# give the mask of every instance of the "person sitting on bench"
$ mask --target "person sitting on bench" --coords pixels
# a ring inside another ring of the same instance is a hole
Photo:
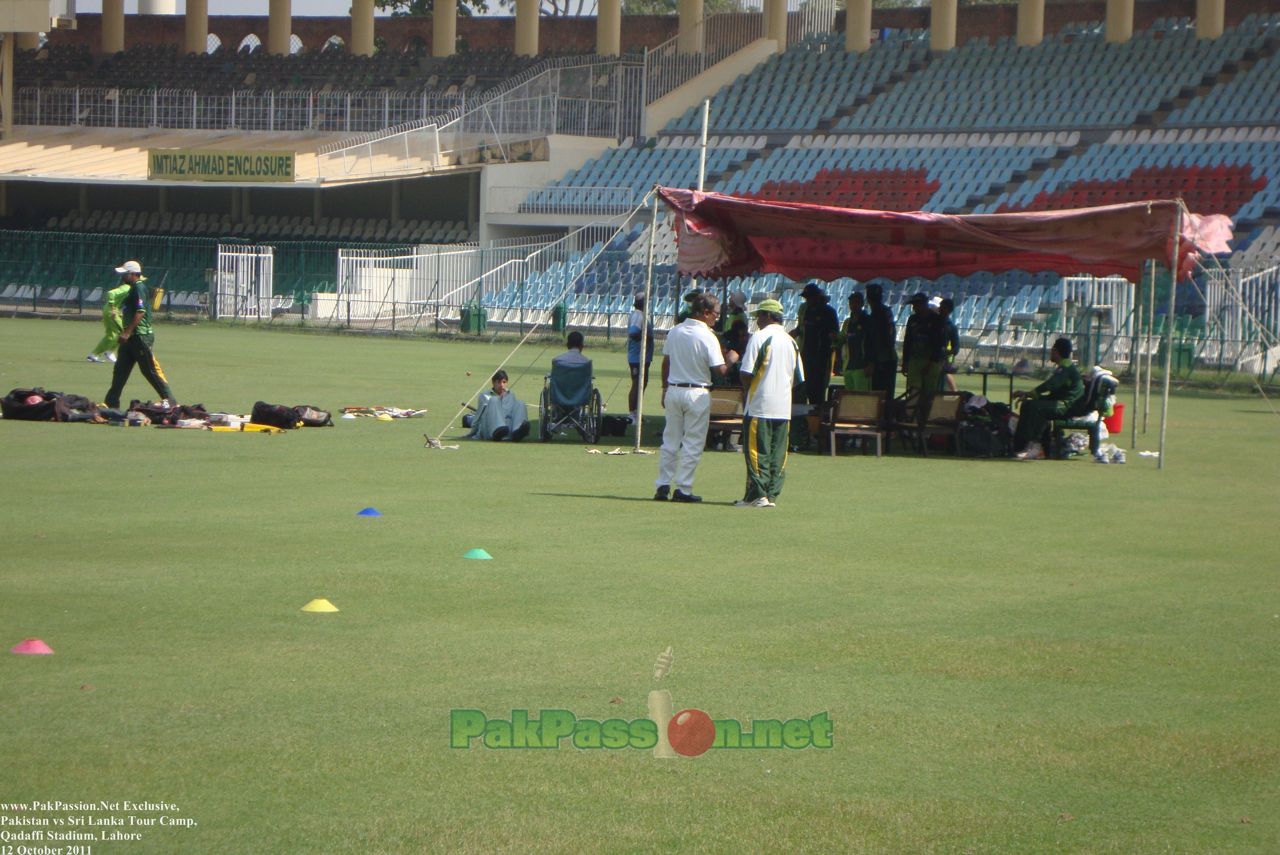
[[[1046,455],[1041,441],[1046,428],[1052,420],[1064,418],[1073,405],[1083,396],[1084,390],[1079,368],[1071,358],[1072,348],[1070,340],[1060,337],[1054,343],[1050,353],[1050,361],[1057,366],[1048,379],[1032,390],[1015,392],[1014,397],[1022,400],[1014,442],[1015,458],[1022,460],[1044,459]]]
[[[526,405],[507,389],[509,380],[507,373],[500,369],[492,377],[492,391],[481,393],[475,414],[464,417],[464,425],[471,427],[470,438],[498,441],[506,440],[521,441],[528,435],[530,429]]]

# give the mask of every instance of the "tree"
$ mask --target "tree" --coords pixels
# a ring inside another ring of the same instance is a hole
[[[392,16],[398,17],[409,16],[429,16],[433,13],[434,5],[434,0],[375,0],[375,5],[378,9],[391,12]],[[458,0],[458,15],[464,17],[468,17],[485,13],[489,11],[488,3],[484,0]]]

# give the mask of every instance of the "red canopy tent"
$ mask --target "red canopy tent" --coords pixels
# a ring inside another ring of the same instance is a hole
[[[777,272],[793,280],[852,278],[864,281],[881,277],[893,279],[1014,270],[1119,275],[1138,282],[1145,259],[1156,258],[1172,270],[1175,251],[1180,279],[1189,277],[1199,254],[1230,252],[1231,222],[1227,216],[1193,214],[1178,200],[1151,201],[1072,210],[981,215],[958,215],[837,208],[811,204],[768,201],[690,190],[658,188],[659,195],[677,215],[678,269],[681,273],[714,277]]]
[[[863,281],[882,277],[893,279],[1015,270],[1069,274],[1120,275],[1137,284],[1146,259],[1158,259],[1181,280],[1189,278],[1200,255],[1231,252],[1232,225],[1228,216],[1192,214],[1181,200],[1160,200],[1069,210],[981,215],[957,215],[853,209],[745,198],[715,193],[658,187],[657,193],[676,215],[679,273],[715,277],[776,272],[796,281],[849,277]],[[1166,324],[1165,356],[1159,464],[1163,469],[1174,324]],[[1175,289],[1170,289],[1169,316],[1173,314]]]

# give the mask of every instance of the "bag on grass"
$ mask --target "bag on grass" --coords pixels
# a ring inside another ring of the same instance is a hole
[[[255,424],[276,427],[284,429],[293,429],[299,426],[299,420],[298,415],[294,408],[281,405],[269,404],[258,400],[254,405],[251,416],[251,422]]]
[[[298,421],[305,427],[314,427],[333,426],[331,413],[310,405],[298,405],[293,408]]]
[[[629,417],[614,415],[604,415],[601,419],[600,435],[605,436],[625,436],[627,427],[631,424]]]
[[[12,390],[0,400],[0,411],[5,419],[36,421],[57,421],[64,422],[69,420],[71,413],[62,393],[47,391],[39,387],[34,388],[16,388]]]

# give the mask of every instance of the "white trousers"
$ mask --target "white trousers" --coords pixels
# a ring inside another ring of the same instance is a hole
[[[666,422],[659,459],[659,471],[656,486],[670,485],[684,493],[691,493],[696,468],[705,446],[711,406],[710,392],[703,388],[686,388],[671,386],[666,390],[665,405]]]

